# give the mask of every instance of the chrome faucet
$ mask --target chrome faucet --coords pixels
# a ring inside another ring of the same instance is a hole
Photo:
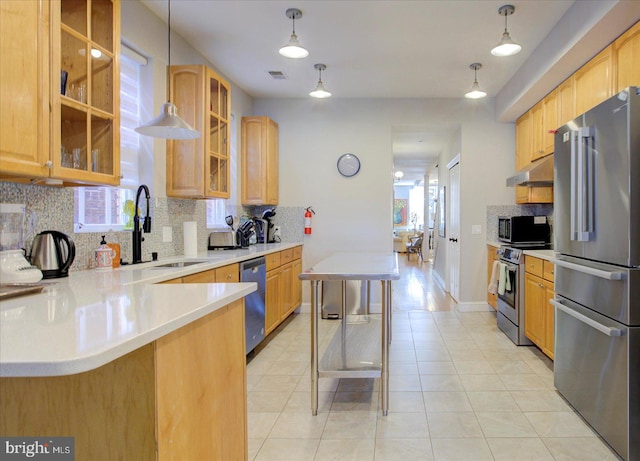
[[[150,195],[148,187],[144,184],[139,186],[137,191],[134,212],[133,223],[134,227],[133,232],[133,242],[132,249],[133,251],[132,264],[141,263],[142,261],[142,242],[144,239],[142,236],[142,232],[147,233],[151,233],[151,219],[149,215],[150,209]],[[146,215],[143,222],[142,231],[140,228],[140,218],[138,211],[139,199],[142,191],[144,191],[146,196]]]

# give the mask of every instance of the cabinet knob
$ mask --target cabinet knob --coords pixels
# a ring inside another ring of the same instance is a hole
[[[227,274],[226,278],[228,279],[226,280],[231,280],[232,277],[231,274]]]
[[[542,288],[544,286],[540,283],[538,283],[539,288]]]
[[[51,169],[53,166],[53,162],[50,160],[49,160],[45,162],[44,166],[47,168]]]

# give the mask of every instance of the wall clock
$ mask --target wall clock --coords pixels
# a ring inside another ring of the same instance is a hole
[[[359,172],[360,168],[360,161],[357,156],[353,154],[347,153],[340,156],[337,162],[337,168],[340,174],[346,177],[353,177]]]

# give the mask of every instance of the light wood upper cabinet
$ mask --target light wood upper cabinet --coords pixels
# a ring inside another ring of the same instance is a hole
[[[531,108],[531,125],[530,162],[534,161],[544,156],[543,141],[543,130],[544,124],[543,120],[544,110],[543,102],[541,101]]]
[[[242,196],[241,201],[243,205],[277,205],[279,197],[278,154],[278,123],[265,116],[242,117],[242,145],[241,149],[242,155],[241,159],[242,181]]]
[[[49,3],[44,1],[4,0],[0,2],[0,87],[1,94],[0,115],[0,174],[19,174],[47,177],[49,173],[46,163],[49,159],[49,48],[50,14]]]
[[[618,92],[629,86],[640,86],[640,22],[638,22],[618,38],[613,44],[613,57],[615,64],[616,73],[615,78],[615,92]]]
[[[178,115],[200,133],[200,137],[192,140],[168,140],[166,165],[167,175],[167,195],[171,197],[186,198],[230,198],[229,118],[230,114],[230,85],[212,70],[203,65],[184,65],[171,67],[169,73],[172,101],[177,107]]]
[[[532,125],[531,112],[529,110],[516,121],[516,169],[517,171],[521,170],[530,163],[530,157],[532,141]]]
[[[1,123],[3,135],[0,146],[0,173],[4,179],[19,180],[38,178],[63,180],[65,184],[118,185],[120,181],[119,60],[120,38],[120,2],[108,0],[79,1],[75,0],[54,1],[0,1],[1,20],[1,48],[2,108]]]
[[[558,127],[559,127],[574,119],[576,115],[573,87],[573,79],[570,77],[558,86],[555,91],[557,93],[558,123]]]
[[[609,46],[598,54],[582,67],[573,74],[573,83],[576,115],[582,114],[613,95],[613,59],[612,46]]]
[[[555,131],[559,128],[558,117],[558,94],[557,90],[554,90],[542,100],[543,112],[543,120],[541,136],[542,140],[541,144],[544,156],[554,153],[554,147]]]

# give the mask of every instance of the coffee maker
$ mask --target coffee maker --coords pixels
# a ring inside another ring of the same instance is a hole
[[[254,229],[256,236],[256,243],[260,244],[261,243],[267,243],[267,235],[268,221],[264,219],[253,218],[254,225]]]
[[[265,238],[265,243],[276,243],[275,234],[275,225],[272,221],[272,218],[276,215],[274,207],[273,209],[269,209],[264,211],[262,217],[266,224],[265,226],[265,230],[264,234]]]

